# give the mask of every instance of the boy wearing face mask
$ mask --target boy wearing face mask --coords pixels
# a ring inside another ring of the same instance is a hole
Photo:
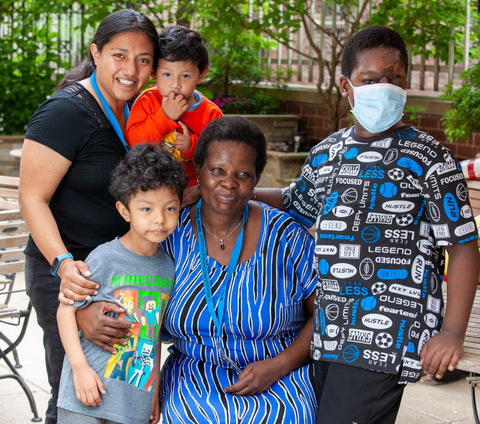
[[[394,423],[405,385],[419,380],[423,372],[440,379],[447,369],[452,371],[463,351],[463,340],[479,276],[478,236],[463,175],[452,153],[431,136],[401,122],[405,101],[408,60],[405,45],[398,33],[386,27],[370,26],[356,33],[346,44],[342,57],[340,87],[351,106],[354,124],[331,135],[312,149],[303,167],[301,176],[283,191],[256,191],[257,198],[288,210],[295,218],[308,226],[316,225],[316,258],[319,280],[317,287],[311,355],[315,363],[318,404],[317,423]],[[447,293],[448,303],[443,316],[442,279],[444,271],[444,250],[449,254]]]

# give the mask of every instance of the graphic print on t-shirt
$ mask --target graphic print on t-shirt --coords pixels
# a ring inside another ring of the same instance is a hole
[[[313,359],[341,363],[393,374],[401,373],[401,383],[417,381],[422,374],[419,355],[426,341],[437,334],[441,327],[443,303],[441,285],[444,268],[444,247],[453,244],[465,243],[478,237],[471,207],[468,201],[468,191],[462,172],[452,154],[430,135],[405,126],[397,130],[369,139],[361,139],[352,128],[341,130],[325,139],[312,149],[299,177],[284,192],[284,203],[290,214],[316,226],[315,262],[320,282],[317,287],[311,355]]]
[[[163,317],[163,313],[169,297],[163,293],[122,288],[114,291],[115,300],[126,310],[118,318],[135,323],[135,327],[131,330],[132,335],[128,340],[128,344],[124,346],[119,344],[115,345],[117,352],[109,360],[104,377],[125,381],[144,390],[151,391],[153,387],[154,367],[158,345],[158,332]]]

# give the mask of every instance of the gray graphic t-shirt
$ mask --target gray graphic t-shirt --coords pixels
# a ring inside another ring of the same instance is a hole
[[[283,191],[284,203],[292,216],[309,226],[316,223],[316,246],[315,257],[319,280],[317,289],[311,355],[314,360],[331,361],[394,374],[401,370],[401,382],[415,382],[421,377],[419,354],[426,341],[440,330],[443,306],[441,285],[444,271],[444,246],[466,242],[478,238],[465,180],[458,164],[450,152],[432,137],[409,126],[404,127],[375,138],[363,139],[357,136],[352,128],[343,129],[327,138],[312,149],[303,167],[301,176]]]
[[[152,392],[156,362],[156,353],[159,346],[159,333],[164,311],[174,286],[174,262],[161,246],[158,255],[151,257],[136,255],[124,247],[119,240],[115,239],[99,246],[85,259],[92,273],[91,279],[100,285],[99,293],[88,301],[75,303],[76,307],[86,307],[89,303],[102,300],[118,303],[126,310],[118,318],[134,323],[133,334],[128,340],[127,346],[115,345],[117,353],[113,355],[92,344],[80,332],[80,338],[87,361],[100,377],[104,383],[106,394],[102,396],[102,404],[95,407],[88,407],[76,399],[71,368],[67,357],[65,356],[59,392],[58,406],[71,411],[126,424],[148,424],[152,399]]]

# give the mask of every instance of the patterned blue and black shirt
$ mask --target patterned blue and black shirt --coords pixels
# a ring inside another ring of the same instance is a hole
[[[444,269],[444,246],[470,241],[478,237],[465,180],[457,162],[448,149],[432,137],[409,126],[404,126],[375,138],[361,139],[352,128],[343,129],[325,139],[312,149],[302,169],[301,176],[283,191],[284,205],[296,219],[309,226],[316,224],[316,240],[315,261],[319,277],[316,299],[314,331],[311,348],[312,359],[336,362],[389,373],[401,373],[400,383],[417,382],[422,372],[418,356],[426,341],[440,330],[442,318],[442,281]]]

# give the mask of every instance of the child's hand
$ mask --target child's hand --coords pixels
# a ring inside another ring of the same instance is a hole
[[[178,121],[178,122],[182,128],[183,132],[183,133],[176,131],[175,132],[175,140],[174,144],[175,148],[183,152],[186,152],[190,150],[191,146],[191,136],[187,126],[181,121]]]
[[[180,94],[175,94],[174,92],[170,92],[167,96],[162,98],[162,109],[165,115],[171,120],[175,121],[179,120],[181,116],[188,108],[188,104],[187,100]]]
[[[105,391],[103,383],[101,379],[91,367],[87,366],[76,369],[73,373],[73,377],[75,390],[77,399],[87,406],[96,406],[102,403],[100,393],[105,395]]]
[[[420,352],[420,363],[423,367],[424,372],[430,377],[434,376],[438,379],[442,378],[447,369],[450,371],[454,370],[463,352],[463,337],[461,337],[453,331],[443,330],[439,334],[429,339]]]
[[[157,390],[154,390],[153,395],[150,413],[149,424],[156,424],[159,422],[160,418],[160,406],[158,392]]]

